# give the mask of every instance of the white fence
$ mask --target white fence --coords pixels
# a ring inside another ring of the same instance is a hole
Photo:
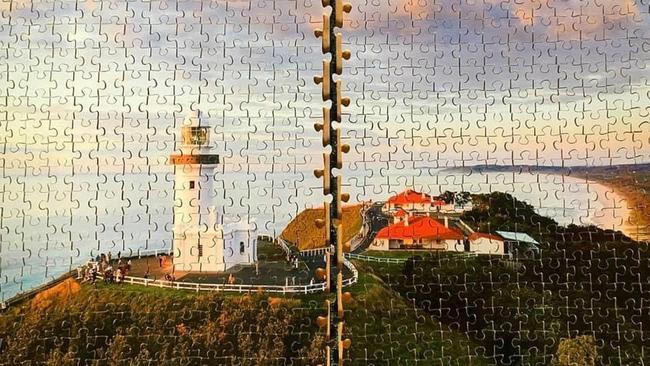
[[[124,283],[148,286],[181,290],[204,291],[229,292],[250,293],[260,291],[271,293],[283,293],[281,294],[294,293],[307,294],[321,292],[325,291],[325,283],[323,282],[313,284],[301,285],[291,285],[287,286],[281,285],[266,285],[224,284],[217,284],[195,283],[177,281],[157,280],[138,277],[126,276],[124,279]],[[343,286],[346,287],[356,283],[358,279],[358,271],[351,262],[345,260],[344,265],[351,271],[353,275],[343,281]],[[99,280],[104,278],[100,275],[98,275]]]
[[[345,257],[349,259],[354,259],[367,262],[388,263],[399,264],[407,262],[410,259],[404,258],[375,257],[351,253],[346,253]],[[478,257],[478,254],[473,252],[443,252],[453,254],[447,258],[461,257],[462,258],[469,258]]]
[[[301,256],[314,256],[325,255],[328,251],[333,252],[335,247],[331,246],[329,247],[323,247],[311,249],[301,250],[300,253]]]
[[[229,292],[250,293],[260,291],[271,293],[280,293],[285,294],[289,293],[306,294],[321,292],[325,291],[325,282],[303,285],[277,285],[255,284],[248,285],[244,284],[219,284],[199,283],[176,281],[171,281],[129,276],[124,276],[124,283],[182,290],[203,291]],[[346,287],[356,283],[358,279],[358,272],[354,265],[346,259],[343,264],[351,271],[352,276],[343,280],[343,286]],[[150,251],[139,251],[138,256],[156,255],[164,253],[169,253],[169,251],[152,250]],[[286,243],[280,239],[279,242],[283,248],[289,249]],[[103,279],[102,275],[98,274],[98,279]]]
[[[358,272],[355,266],[350,262],[346,259],[344,257],[344,265],[352,272],[353,276],[347,279],[344,279],[342,284],[345,288],[346,287],[353,284],[357,282],[358,278]]]
[[[170,248],[166,249],[153,249],[139,250],[132,255],[133,256],[123,257],[124,258],[128,258],[152,256],[157,256],[161,254],[169,255],[173,254],[173,250]]]
[[[198,291],[236,292],[243,293],[250,293],[260,291],[271,293],[296,293],[305,294],[321,292],[325,291],[325,283],[323,282],[313,284],[301,285],[266,285],[262,284],[258,285],[254,284],[250,285],[240,284],[219,284],[197,283],[151,279],[139,277],[125,276],[124,283],[173,289]],[[347,287],[357,282],[358,278],[358,271],[350,261],[344,259],[344,265],[352,272],[352,276],[343,280],[343,286]],[[171,249],[158,249],[154,250],[140,250],[130,258],[172,253]],[[285,253],[291,254],[291,250],[285,240],[278,238],[278,243]],[[320,248],[312,251],[316,251],[323,250],[324,254],[326,248]],[[104,277],[98,274],[98,280]]]
[[[176,281],[156,280],[137,277],[125,276],[124,283],[134,284],[164,288],[168,288],[181,290],[204,291],[229,292],[250,293],[260,291],[271,293],[300,293],[307,294],[325,291],[325,283],[321,283],[302,285],[292,285],[288,286],[278,285],[256,285],[234,284],[217,284],[195,283]]]
[[[370,262],[388,263],[392,263],[399,264],[404,263],[408,260],[405,258],[393,258],[375,257],[369,256],[350,253],[345,253],[345,257],[349,259],[353,259]]]

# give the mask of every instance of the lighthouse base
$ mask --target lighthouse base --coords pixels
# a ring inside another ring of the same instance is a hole
[[[250,225],[237,224],[204,232],[182,230],[183,235],[175,236],[173,247],[173,256],[174,270],[181,272],[223,272],[237,265],[253,265],[257,260],[257,239],[255,231]]]

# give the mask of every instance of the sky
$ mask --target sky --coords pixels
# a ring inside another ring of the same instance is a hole
[[[353,149],[349,161],[368,161],[374,154],[387,161],[422,160],[441,166],[494,163],[512,164],[571,165],[648,162],[649,158],[650,124],[650,17],[647,3],[630,1],[496,1],[379,1],[353,2],[353,10],[341,31],[353,57],[346,62],[342,79],[344,93],[353,99],[341,126]],[[310,79],[320,72],[322,55],[312,31],[320,26],[322,8],[318,1],[263,1],[111,2],[105,1],[1,2],[3,16],[0,38],[7,62],[0,72],[7,107],[0,120],[0,141],[11,166],[59,166],[98,157],[106,168],[121,172],[126,164],[165,166],[168,153],[175,148],[179,123],[194,109],[201,109],[213,126],[218,147],[232,164],[266,163],[270,144],[275,157],[307,157],[308,163],[318,162],[317,134],[310,126],[322,116],[319,89]]]
[[[191,111],[199,109],[212,130],[213,151],[221,155],[220,174],[242,175],[249,185],[261,180],[259,193],[291,187],[289,196],[312,191],[321,184],[310,172],[322,165],[320,134],[312,126],[321,119],[324,103],[312,78],[321,73],[324,56],[312,31],[321,26],[323,9],[318,1],[107,1],[1,2],[0,44],[5,61],[0,69],[0,96],[7,108],[0,109],[0,148],[2,152],[4,201],[20,206],[39,207],[39,200],[54,200],[55,194],[42,198],[38,192],[70,193],[87,184],[107,197],[120,196],[123,189],[148,190],[161,179],[141,179],[142,175],[167,174],[162,184],[173,184],[173,171],[168,155],[178,151],[179,127]],[[564,1],[498,0],[422,1],[369,0],[355,3],[340,32],[353,57],[344,63],[343,94],[353,101],[342,117],[343,141],[352,146],[342,169],[348,186],[383,186],[386,179],[394,179],[397,186],[431,174],[438,168],[486,164],[577,165],[632,164],[650,162],[650,8],[648,1]],[[34,178],[47,177],[47,184]]]

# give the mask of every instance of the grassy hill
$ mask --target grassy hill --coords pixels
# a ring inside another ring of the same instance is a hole
[[[315,226],[315,220],[324,218],[324,208],[313,208],[311,209],[306,209],[290,222],[281,234],[281,238],[297,245],[301,250],[317,248],[325,246],[325,228],[319,229]],[[343,228],[343,241],[344,243],[350,240],[360,231],[362,224],[361,212],[362,204],[356,204],[343,207],[343,218],[342,222]]]
[[[77,284],[67,283],[52,291],[58,296],[48,296],[47,302],[35,298],[13,307],[0,315],[0,364],[92,365],[314,365],[323,362],[324,340],[313,320],[324,312],[325,294],[278,296],[261,293],[247,294],[202,293],[132,285]],[[359,282],[350,288],[355,300],[348,305],[347,328],[353,344],[347,365],[429,364],[449,365],[486,364],[473,354],[478,344],[458,332],[442,329],[440,323],[424,311],[413,307],[375,275],[360,273]]]

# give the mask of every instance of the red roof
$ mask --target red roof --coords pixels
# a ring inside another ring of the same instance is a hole
[[[427,194],[414,191],[415,190],[408,189],[403,192],[389,198],[388,202],[392,204],[408,204],[427,203],[431,203],[431,196]]]
[[[454,229],[445,227],[443,224],[427,216],[423,217],[415,217],[409,218],[408,226],[403,222],[397,223],[384,228],[379,231],[376,238],[381,239],[404,239],[408,238],[417,239],[458,240],[462,240],[464,238],[462,233]]]
[[[469,240],[475,240],[481,238],[485,238],[490,240],[503,241],[505,240],[500,236],[495,234],[484,233],[477,232],[473,233],[469,236]]]

